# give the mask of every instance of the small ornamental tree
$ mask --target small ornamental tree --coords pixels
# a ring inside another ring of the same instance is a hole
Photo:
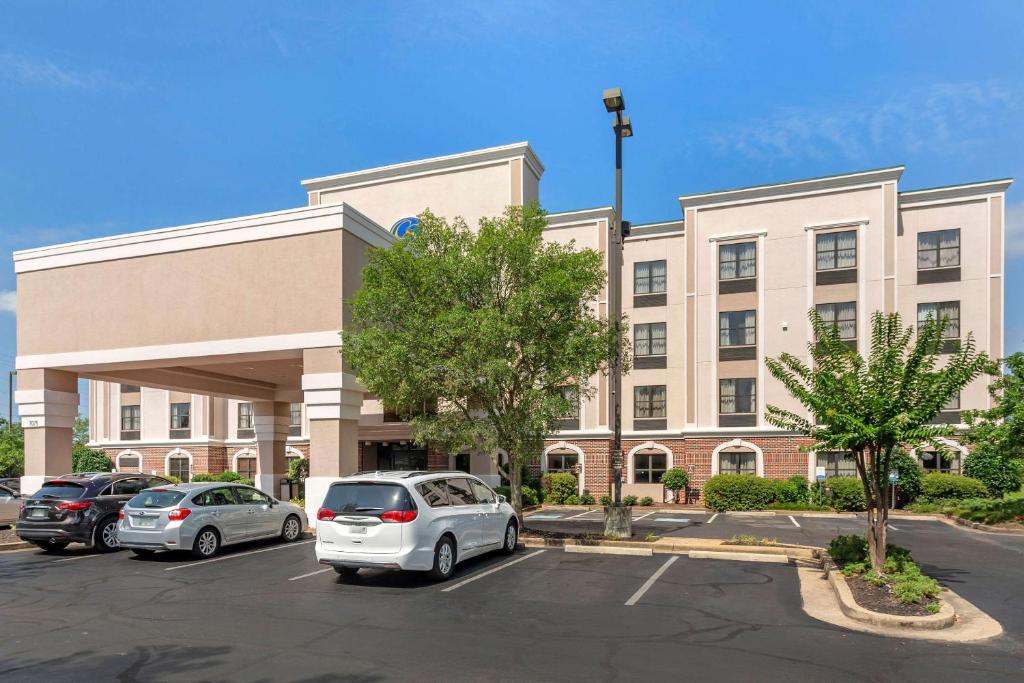
[[[687,487],[688,481],[688,474],[686,470],[681,468],[670,468],[664,474],[662,478],[662,485],[673,493],[673,503],[679,503],[679,492]]]
[[[517,513],[522,513],[522,467],[538,460],[545,436],[555,431],[560,419],[576,411],[575,402],[594,394],[589,379],[605,368],[614,354],[614,325],[594,312],[606,281],[601,253],[567,244],[544,242],[545,213],[534,205],[509,207],[501,217],[480,219],[478,231],[471,231],[460,218],[451,223],[428,212],[421,215],[419,231],[385,248],[371,250],[362,275],[362,287],[351,301],[351,327],[343,333],[343,356],[369,390],[411,422],[414,439],[453,454],[469,449],[490,454],[502,476],[510,482],[510,496]],[[499,448],[508,452],[508,461],[498,461]]]
[[[813,309],[808,313],[816,341],[807,344],[812,363],[788,353],[765,360],[769,371],[808,412],[803,414],[769,404],[766,419],[774,426],[811,437],[815,441],[808,449],[852,452],[864,492],[867,510],[869,554],[874,571],[884,572],[889,494],[888,476],[894,465],[894,455],[903,444],[931,444],[940,449],[945,448],[938,439],[956,434],[953,426],[930,423],[945,405],[978,376],[995,368],[985,353],[976,352],[973,336],[969,334],[955,353],[943,357],[947,361],[940,367],[940,357],[946,320],[929,320],[915,332],[913,327],[904,327],[899,314],[872,314],[870,355],[865,359],[841,340],[836,324],[824,322]]]
[[[1007,371],[987,387],[993,400],[993,408],[986,410],[964,411],[964,420],[969,426],[967,441],[974,445],[974,449],[964,463],[964,473],[983,481],[993,496],[1001,497],[1006,493],[1018,490],[1024,482],[1024,353],[1018,351],[1002,361]]]

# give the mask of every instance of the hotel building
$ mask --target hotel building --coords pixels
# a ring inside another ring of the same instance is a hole
[[[184,479],[201,472],[238,471],[277,496],[290,458],[311,458],[306,498],[312,510],[331,477],[366,469],[461,469],[500,483],[490,453],[447,454],[414,445],[409,426],[361,386],[341,363],[338,332],[349,320],[342,302],[358,288],[367,248],[385,247],[395,239],[389,229],[425,210],[474,225],[480,217],[500,214],[506,205],[537,200],[544,167],[527,143],[305,180],[307,207],[15,252],[18,286],[18,390],[16,398],[26,431],[26,489],[43,477],[68,470],[78,377],[90,379],[89,413],[92,445],[107,452],[119,469],[172,474]],[[841,454],[803,452],[807,441],[766,424],[766,404],[801,409],[766,371],[764,359],[785,352],[807,357],[810,307],[835,323],[848,344],[866,352],[872,312],[900,312],[907,324],[948,315],[947,352],[972,332],[979,349],[1000,358],[1003,351],[1005,179],[910,191],[900,189],[901,166],[679,197],[678,218],[634,227],[624,246],[621,285],[612,277],[595,308],[603,315],[618,296],[631,328],[635,367],[623,381],[624,494],[663,496],[659,478],[669,466],[690,471],[689,500],[698,501],[703,481],[721,471],[769,477],[812,476],[820,465],[831,477],[851,473]],[[596,377],[597,392],[566,417],[538,456],[539,470],[576,470],[581,487],[598,496],[608,492],[612,413],[605,378]],[[602,207],[549,214],[547,239],[600,250],[612,273],[619,262],[610,245],[613,210]],[[972,383],[939,417],[959,424],[961,409],[988,407],[987,377]],[[944,462],[928,451],[915,452],[923,467],[958,470],[963,459]],[[175,297],[167,299],[167,283],[174,281]]]

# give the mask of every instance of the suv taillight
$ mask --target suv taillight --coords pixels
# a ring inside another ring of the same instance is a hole
[[[399,511],[388,511],[381,514],[380,518],[382,522],[404,523],[414,521],[417,516],[417,510],[401,510]]]
[[[335,512],[327,508],[320,508],[317,513],[317,521],[332,521],[336,516]]]
[[[80,501],[78,502],[63,502],[59,503],[55,506],[57,511],[77,511],[86,510],[92,506],[92,501]]]
[[[177,508],[168,512],[168,517],[169,521],[179,521],[184,519],[188,517],[191,513],[191,509],[187,508]]]
[[[123,509],[118,511],[118,519],[120,520],[124,520],[125,518],[125,513]]]

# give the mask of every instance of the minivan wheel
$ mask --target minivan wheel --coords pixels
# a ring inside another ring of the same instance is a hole
[[[220,540],[218,534],[214,529],[208,527],[201,530],[196,537],[192,549],[192,554],[198,558],[210,558],[218,553],[220,545]]]
[[[119,545],[117,534],[118,519],[115,517],[109,517],[100,521],[94,532],[94,547],[100,552],[110,552],[118,549]]]
[[[515,551],[518,539],[518,529],[517,525],[514,521],[510,520],[507,525],[504,538],[504,542],[502,550],[506,554],[513,554]]]
[[[301,525],[298,517],[291,515],[284,522],[281,535],[282,539],[287,542],[294,542],[301,536]]]
[[[66,541],[47,540],[43,541],[33,541],[33,543],[46,552],[58,552],[66,548],[70,543]]]
[[[447,580],[453,574],[456,557],[456,551],[454,543],[450,537],[446,536],[441,538],[435,548],[435,552],[433,566],[429,573],[432,578],[439,581]]]

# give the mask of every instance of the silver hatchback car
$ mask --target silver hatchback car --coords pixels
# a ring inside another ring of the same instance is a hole
[[[217,554],[222,546],[242,542],[278,537],[287,542],[296,541],[308,525],[304,509],[291,503],[280,501],[250,486],[211,482],[206,483],[182,484],[146,489],[130,500],[121,510],[117,533],[119,546],[129,548],[139,556],[150,555],[158,550],[190,550],[197,558],[210,558]]]

